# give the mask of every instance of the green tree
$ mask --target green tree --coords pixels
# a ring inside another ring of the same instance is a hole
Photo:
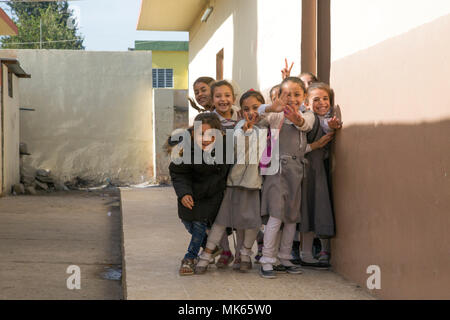
[[[6,36],[1,39],[2,44],[2,48],[25,49],[36,49],[40,48],[41,32],[41,22],[42,24],[42,49],[75,49],[84,50],[83,42],[84,38],[78,34],[78,26],[73,23],[73,10],[69,10],[69,5],[67,1],[59,2],[38,2],[34,3],[10,2],[8,4],[13,14],[13,19],[18,28],[19,36]]]

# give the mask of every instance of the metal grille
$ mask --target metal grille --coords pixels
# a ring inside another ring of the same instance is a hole
[[[156,88],[173,88],[173,69],[152,69],[153,83],[153,87]]]

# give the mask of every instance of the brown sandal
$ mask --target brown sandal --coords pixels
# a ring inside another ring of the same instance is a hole
[[[194,273],[195,264],[194,259],[183,259],[179,270],[179,275],[182,276],[193,275]]]

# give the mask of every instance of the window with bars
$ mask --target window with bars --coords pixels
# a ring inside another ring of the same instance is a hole
[[[153,84],[153,88],[173,88],[173,69],[152,69]]]

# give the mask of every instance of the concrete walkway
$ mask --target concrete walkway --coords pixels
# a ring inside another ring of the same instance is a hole
[[[225,299],[247,300],[262,299],[373,299],[371,295],[355,285],[346,281],[340,276],[331,271],[322,271],[305,269],[302,275],[279,274],[278,279],[264,279],[259,276],[257,264],[250,273],[242,273],[236,272],[231,269],[221,270],[211,267],[205,275],[198,275],[181,277],[177,274],[180,262],[184,255],[189,241],[189,237],[177,215],[176,198],[173,188],[169,187],[161,188],[135,189],[121,189],[121,200],[123,237],[123,287],[125,299],[158,299],[165,300],[178,299],[182,300]]]

